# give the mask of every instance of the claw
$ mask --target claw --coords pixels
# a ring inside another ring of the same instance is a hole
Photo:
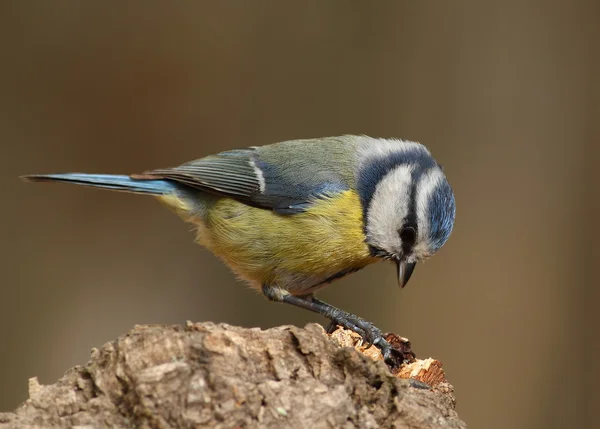
[[[338,326],[338,322],[335,320],[331,320],[326,329],[325,328],[327,334],[331,334],[335,331],[336,331]]]
[[[432,386],[426,383],[419,380],[413,378],[409,378],[408,380],[411,387],[420,389],[424,389],[429,390],[427,389],[432,389]]]

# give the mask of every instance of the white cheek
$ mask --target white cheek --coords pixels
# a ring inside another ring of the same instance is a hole
[[[408,212],[409,206],[411,178],[412,168],[408,166],[399,166],[386,175],[377,186],[370,203],[368,211],[368,215],[367,234],[370,241],[380,247],[386,250],[400,252],[401,248],[401,243],[398,235],[398,231],[401,227],[402,223]]]

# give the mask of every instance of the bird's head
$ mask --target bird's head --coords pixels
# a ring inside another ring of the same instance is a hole
[[[366,240],[374,256],[394,261],[397,265],[399,286],[404,287],[408,281],[417,263],[431,256],[444,245],[451,233],[455,217],[455,202],[453,192],[442,169],[423,145],[412,142],[380,139],[359,147],[358,191],[363,205]]]

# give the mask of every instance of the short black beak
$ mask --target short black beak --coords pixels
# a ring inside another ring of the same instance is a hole
[[[406,285],[410,278],[414,270],[416,264],[415,262],[411,263],[407,263],[406,261],[397,261],[397,273],[399,286],[402,288]]]

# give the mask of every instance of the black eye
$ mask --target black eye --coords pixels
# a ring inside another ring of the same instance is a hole
[[[410,226],[406,226],[402,228],[401,228],[399,232],[399,235],[402,241],[403,247],[405,247],[410,248],[411,247],[415,244],[417,236],[416,230],[414,227]]]

